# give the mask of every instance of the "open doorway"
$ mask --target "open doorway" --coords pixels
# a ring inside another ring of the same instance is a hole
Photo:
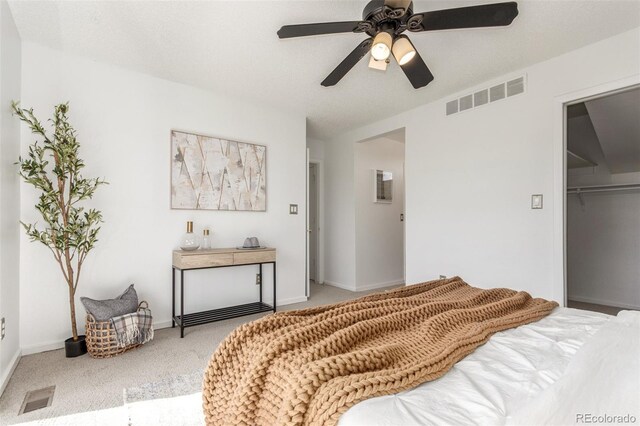
[[[354,155],[354,170],[356,250],[356,291],[360,291],[404,284],[405,278],[405,216],[405,185],[404,172],[405,150],[405,133],[403,128],[358,142],[355,146]]]
[[[318,283],[318,235],[319,229],[318,192],[318,163],[309,162],[309,168],[308,172],[309,180],[309,184],[308,189],[309,193],[308,214],[308,230],[307,228],[309,243],[309,277],[310,285]]]
[[[565,208],[566,292],[567,306],[615,315],[622,309],[640,309],[640,120],[640,88],[636,86],[567,103],[565,116],[566,142],[566,191]]]
[[[321,231],[324,220],[324,171],[323,160],[311,157],[308,149],[307,158],[307,193],[306,208],[307,254],[306,268],[307,266],[306,296],[311,297],[314,291],[319,285],[324,283],[324,239]]]

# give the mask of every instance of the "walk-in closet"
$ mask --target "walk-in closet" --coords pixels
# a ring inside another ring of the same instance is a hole
[[[566,116],[567,165],[566,228],[567,295],[569,307],[587,309],[615,315],[620,309],[640,309],[640,88],[637,87],[587,100],[568,106]]]

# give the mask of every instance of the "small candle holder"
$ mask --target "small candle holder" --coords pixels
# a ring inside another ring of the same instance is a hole
[[[205,250],[211,249],[211,245],[210,230],[208,229],[204,229],[203,231],[203,235],[201,248]]]

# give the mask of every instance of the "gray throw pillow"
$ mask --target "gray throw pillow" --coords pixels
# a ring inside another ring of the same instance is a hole
[[[82,296],[80,299],[88,314],[90,314],[94,317],[96,321],[106,321],[112,318],[130,313],[136,312],[138,308],[138,297],[133,284],[131,284],[124,293],[114,299],[102,300],[96,300]]]

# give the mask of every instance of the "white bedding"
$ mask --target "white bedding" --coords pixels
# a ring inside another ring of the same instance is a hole
[[[338,426],[415,425],[457,425],[548,424],[566,424],[576,413],[568,409],[557,413],[555,417],[546,412],[564,399],[563,405],[572,399],[572,386],[585,386],[590,380],[584,365],[594,361],[597,355],[575,356],[605,324],[611,324],[608,328],[618,330],[620,326],[616,317],[598,313],[559,307],[548,316],[537,322],[497,333],[485,344],[459,362],[444,377],[398,394],[369,399],[355,405],[341,416]],[[620,337],[613,332],[604,337],[603,343],[614,341]],[[571,365],[574,359],[587,358],[578,366]],[[638,343],[631,357],[635,356],[637,369]],[[636,375],[625,366],[617,366],[622,370]],[[595,345],[590,345],[592,352],[602,351]],[[627,394],[622,398],[637,398],[637,386],[635,396]],[[559,380],[568,372],[569,379]],[[597,387],[592,384],[592,392],[597,392]],[[632,316],[640,314],[636,312],[627,312]],[[629,358],[629,354],[621,353],[622,357]],[[594,406],[591,414],[598,414]],[[559,387],[564,382],[565,388]]]

